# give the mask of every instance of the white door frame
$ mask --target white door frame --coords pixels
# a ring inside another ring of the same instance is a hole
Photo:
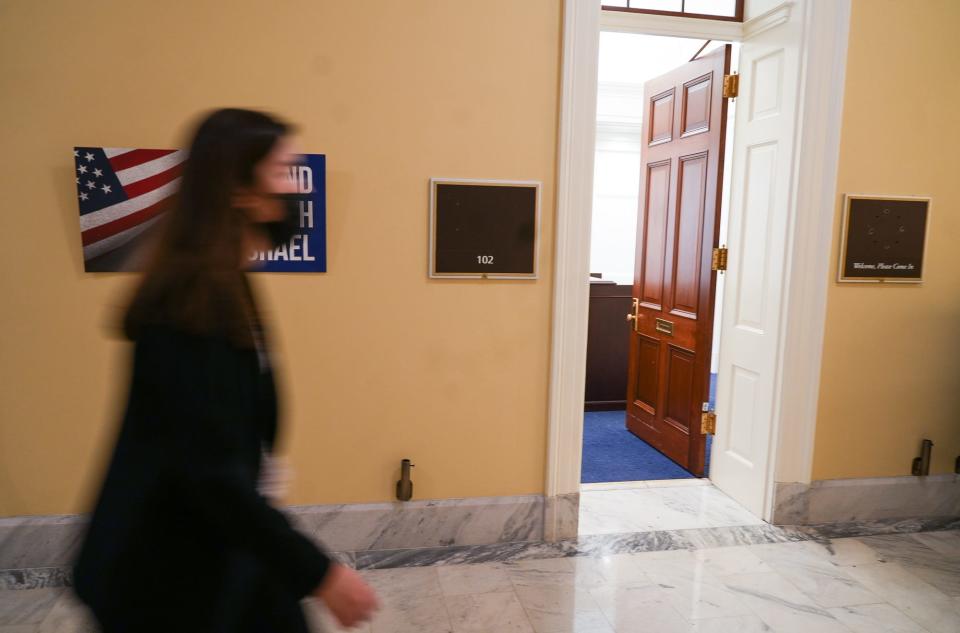
[[[614,12],[601,13],[599,0],[565,0],[559,151],[555,266],[548,432],[548,452],[545,493],[548,498],[579,493],[580,479],[589,284],[590,229],[592,212],[599,35],[600,29],[740,42],[788,21],[794,11],[802,28],[796,114],[797,137],[791,162],[793,174],[785,244],[774,245],[788,253],[780,305],[780,333],[773,399],[771,466],[766,474],[763,519],[772,519],[775,482],[810,482],[811,475],[832,232],[836,206],[836,185],[851,0],[800,0],[766,3],[772,7],[741,24],[737,23]],[[566,525],[546,525],[546,533],[573,537],[568,517]],[[559,520],[548,513],[547,521]]]

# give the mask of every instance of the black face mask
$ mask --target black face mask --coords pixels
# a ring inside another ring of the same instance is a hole
[[[273,194],[273,197],[280,200],[284,209],[284,217],[280,220],[258,223],[270,239],[272,249],[288,243],[300,228],[300,202],[306,202],[309,198],[308,194],[290,193],[288,194]]]

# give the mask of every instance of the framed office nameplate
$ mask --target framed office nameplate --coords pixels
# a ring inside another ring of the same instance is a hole
[[[517,181],[450,179],[432,178],[430,182],[430,232],[429,277],[438,278],[537,279],[538,263],[541,183],[534,181]]]
[[[918,283],[922,281],[923,263],[931,199],[924,197],[859,195],[845,194],[838,278],[838,282],[867,282]]]

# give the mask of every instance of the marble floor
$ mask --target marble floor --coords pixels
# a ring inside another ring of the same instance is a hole
[[[758,525],[765,523],[704,479],[688,479],[651,482],[624,482],[616,484],[584,486],[580,496],[579,535],[609,534]]]
[[[442,565],[361,571],[381,597],[383,606],[372,623],[352,630],[374,633],[642,633],[755,633],[957,633],[960,629],[960,530],[835,539],[594,556],[579,556],[461,565]],[[0,591],[0,633],[82,633],[96,631],[66,588]],[[340,631],[320,606],[308,601],[307,608],[316,633]]]

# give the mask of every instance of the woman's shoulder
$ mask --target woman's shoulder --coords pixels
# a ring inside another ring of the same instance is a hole
[[[235,278],[237,274],[218,274],[209,271],[205,274],[192,275],[169,273],[147,275],[135,293],[124,316],[123,328],[127,337],[134,342],[170,339],[185,342],[223,343],[232,342],[237,347],[253,347],[253,342],[250,330],[253,324],[255,311],[252,297],[248,296],[244,277]]]

